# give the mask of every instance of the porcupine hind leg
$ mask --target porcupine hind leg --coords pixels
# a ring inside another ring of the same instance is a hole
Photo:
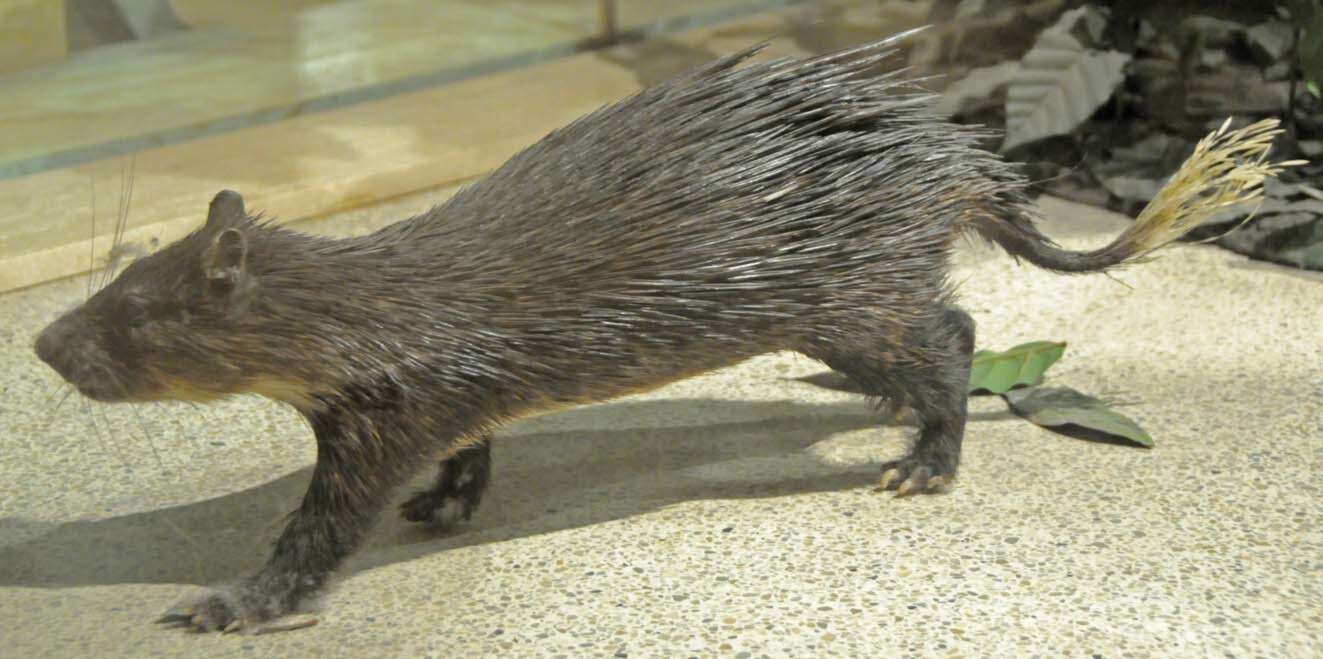
[[[943,303],[932,315],[928,326],[914,332],[899,346],[876,348],[869,351],[837,351],[822,360],[834,369],[852,378],[867,395],[883,399],[892,406],[908,406],[919,424],[919,433],[905,456],[882,464],[881,489],[897,491],[899,495],[940,491],[952,483],[957,470],[967,413],[967,389],[974,342],[974,322],[966,312]]]
[[[481,443],[468,447],[441,461],[435,483],[431,488],[417,493],[401,506],[401,516],[406,520],[422,523],[437,529],[447,529],[462,520],[468,520],[479,504],[489,483],[491,466],[490,437],[484,437]]]

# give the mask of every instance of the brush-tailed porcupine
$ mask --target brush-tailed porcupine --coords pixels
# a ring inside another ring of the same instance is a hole
[[[737,66],[753,52],[740,53],[599,110],[545,137],[446,203],[369,235],[338,240],[295,233],[254,218],[234,191],[216,195],[202,229],[133,264],[83,305],[50,325],[37,340],[36,352],[84,395],[100,401],[203,400],[251,392],[289,403],[309,419],[319,451],[309,489],[261,572],[170,613],[166,619],[206,630],[250,628],[289,611],[317,590],[360,540],[396,488],[427,461],[442,457],[439,481],[404,505],[408,519],[444,521],[471,513],[489,478],[488,436],[501,423],[529,413],[637,392],[773,351],[796,350],[852,377],[868,395],[911,409],[921,428],[908,455],[884,465],[883,486],[906,493],[938,490],[954,477],[961,448],[974,323],[950,302],[947,259],[958,237],[973,231],[1035,265],[1066,272],[1100,271],[1146,253],[1183,233],[1184,208],[1139,221],[1105,248],[1084,253],[1061,250],[1036,230],[1024,180],[1002,159],[975,146],[981,134],[930,115],[930,97],[898,75],[872,71],[893,49],[891,40],[828,56]]]

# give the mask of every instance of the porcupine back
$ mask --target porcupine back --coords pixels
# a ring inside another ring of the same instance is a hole
[[[746,51],[587,115],[520,153],[503,167],[427,214],[385,229],[376,240],[445,247],[444,272],[416,282],[462,289],[476,300],[489,300],[483,327],[540,343],[537,362],[558,369],[584,369],[587,361],[622,362],[665,380],[773,349],[796,349],[843,327],[865,324],[902,334],[925,325],[943,293],[948,253],[961,224],[993,211],[1016,216],[1026,212],[1021,180],[999,158],[975,147],[980,132],[935,119],[926,108],[932,98],[895,73],[874,72],[890,53],[889,41],[826,57],[738,66],[756,51]],[[673,351],[694,349],[712,354],[681,357]]]

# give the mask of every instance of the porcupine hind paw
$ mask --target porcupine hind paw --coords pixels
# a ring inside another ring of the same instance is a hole
[[[447,530],[455,526],[462,520],[469,520],[478,504],[478,499],[465,493],[445,493],[434,490],[420,491],[401,505],[401,516],[408,521],[420,523],[437,530]]]
[[[938,461],[915,456],[907,456],[901,459],[883,463],[881,470],[881,476],[878,491],[895,490],[898,496],[907,496],[920,493],[938,493],[947,491],[954,481],[955,475],[954,469],[941,466]]]
[[[436,481],[430,489],[418,492],[401,506],[401,515],[408,521],[422,523],[435,530],[447,530],[463,520],[469,520],[481,501],[490,481],[491,460],[489,443],[484,443],[478,446],[464,450],[441,462]]]

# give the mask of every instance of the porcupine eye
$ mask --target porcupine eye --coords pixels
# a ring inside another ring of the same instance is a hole
[[[129,329],[140,329],[148,322],[149,318],[148,310],[145,301],[131,296],[126,296],[121,304],[120,313],[125,327]]]

